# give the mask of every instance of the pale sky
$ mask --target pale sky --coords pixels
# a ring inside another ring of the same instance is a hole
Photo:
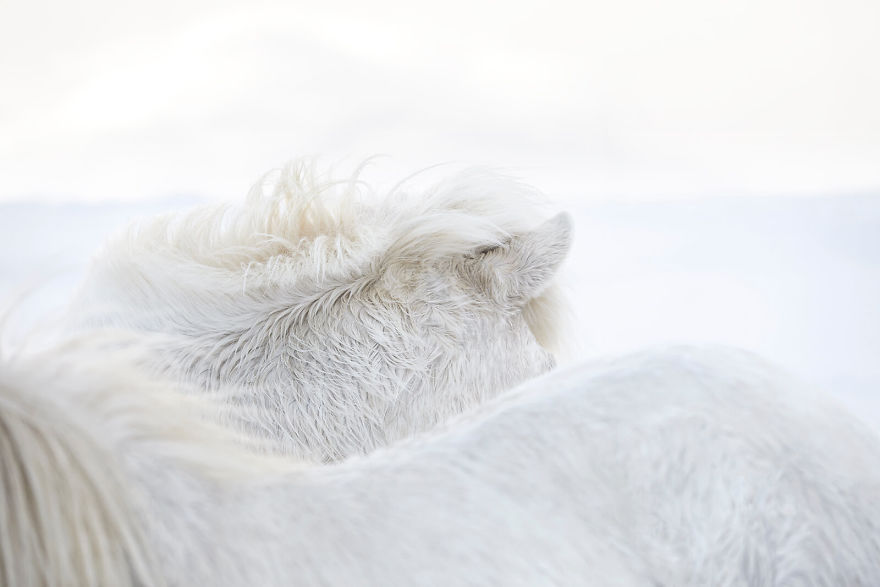
[[[559,198],[652,198],[752,194],[797,195],[880,191],[880,3],[875,0],[743,0],[732,2],[623,0],[596,2],[246,2],[174,0],[85,2],[0,0],[0,199],[106,200],[188,194],[236,198],[265,171],[295,156],[316,155],[329,162],[387,154],[383,173],[401,175],[438,162],[502,166]]]

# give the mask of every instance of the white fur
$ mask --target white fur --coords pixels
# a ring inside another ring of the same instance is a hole
[[[62,350],[0,367],[0,431],[18,423],[22,407],[32,404],[33,438],[0,453],[3,488],[17,469],[48,468],[18,500],[33,502],[33,511],[88,512],[112,503],[128,507],[118,526],[148,539],[118,541],[115,527],[89,526],[94,543],[125,552],[135,578],[144,581],[144,572],[130,561],[149,561],[161,578],[147,577],[147,584],[194,585],[695,585],[879,585],[880,574],[880,443],[875,435],[749,355],[732,351],[679,349],[641,354],[552,373],[527,383],[434,434],[340,464],[294,468],[285,461],[269,461],[237,448],[188,404],[173,401],[115,351]],[[75,500],[44,485],[53,476],[66,476],[69,466],[60,460],[39,461],[41,450],[58,439],[87,476],[111,476]],[[48,552],[67,553],[85,567],[75,528],[62,526],[39,544]],[[3,550],[2,568],[38,569],[35,550]],[[4,545],[21,529],[4,524],[0,529]],[[203,398],[201,411],[217,409]],[[1,502],[7,516],[14,500]]]
[[[551,367],[558,337],[560,298],[551,280],[572,242],[570,220],[562,214],[539,225],[535,192],[510,180],[486,173],[467,172],[416,196],[397,190],[380,198],[355,177],[341,182],[324,177],[303,161],[284,168],[267,191],[259,184],[241,207],[211,206],[178,216],[166,216],[134,227],[105,245],[71,310],[77,325],[122,327],[171,335],[157,360],[162,371],[207,391],[225,387],[226,402],[256,406],[248,421],[233,422],[238,427],[279,443],[284,453],[322,461],[363,453],[431,427]]]

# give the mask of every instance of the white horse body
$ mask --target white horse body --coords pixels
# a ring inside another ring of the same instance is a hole
[[[258,186],[241,207],[213,206],[143,224],[110,241],[96,261],[71,311],[77,329],[110,326],[170,335],[156,359],[161,372],[204,390],[223,390],[230,405],[254,404],[249,420],[233,424],[276,443],[289,455],[324,461],[362,453],[432,427],[552,367],[558,307],[552,277],[571,245],[570,219],[562,214],[537,226],[533,193],[516,182],[479,174],[461,175],[415,198],[396,191],[381,199],[363,189],[356,177],[345,182],[322,181],[301,162],[287,166],[268,195]]]
[[[673,349],[555,372],[531,381],[441,431],[335,465],[295,467],[239,450],[179,401],[162,401],[164,393],[121,360],[108,360],[104,353],[56,354],[4,367],[0,384],[0,441],[4,491],[17,467],[44,473],[52,435],[70,435],[79,449],[58,462],[84,476],[104,474],[121,481],[95,482],[92,498],[71,504],[32,474],[29,488],[37,500],[33,509],[9,512],[16,500],[4,495],[3,544],[4,568],[22,574],[29,563],[49,574],[32,552],[30,560],[14,550],[29,516],[61,511],[90,512],[114,505],[119,523],[92,528],[114,559],[146,584],[276,585],[547,584],[616,585],[880,585],[880,442],[856,422],[793,390],[790,382],[748,355],[729,351]],[[33,442],[8,442],[8,431],[20,428],[21,404],[58,407],[38,412]],[[45,548],[77,560],[82,533],[76,528],[39,543]]]

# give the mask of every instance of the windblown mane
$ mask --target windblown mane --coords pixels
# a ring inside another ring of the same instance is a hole
[[[0,581],[5,585],[145,585],[162,584],[147,554],[146,543],[133,514],[135,507],[117,466],[109,465],[118,457],[87,433],[88,426],[78,415],[80,410],[69,402],[85,401],[96,409],[104,409],[113,402],[103,382],[94,390],[85,390],[74,399],[64,389],[52,381],[57,372],[47,373],[45,368],[2,361],[0,368],[0,557]]]
[[[141,372],[137,365],[148,350],[140,341],[108,333],[65,343],[41,352],[10,357],[0,356],[0,585],[160,585],[165,584],[143,529],[143,514],[136,487],[124,472],[133,447],[148,447],[151,454],[161,455],[218,479],[283,467],[274,460],[245,450],[237,442],[240,437],[214,423],[222,417],[210,401],[177,393],[170,384]]]
[[[207,296],[264,298],[272,292],[282,290],[288,303],[305,306],[318,300],[335,299],[347,292],[367,288],[383,268],[398,263],[422,263],[465,251],[501,244],[512,235],[533,228],[543,216],[542,196],[535,190],[508,177],[477,170],[465,171],[419,194],[406,193],[401,185],[382,196],[360,179],[361,167],[347,179],[337,180],[318,172],[314,162],[299,159],[268,175],[253,188],[242,205],[210,205],[182,215],[168,215],[134,226],[123,236],[108,243],[103,252],[102,271],[126,271],[131,258],[144,268],[140,274],[126,273],[124,281],[132,290],[162,287],[162,291],[184,290],[189,297]],[[526,319],[542,346],[559,351],[562,302],[557,286],[552,285],[525,308]],[[165,276],[170,283],[153,283]],[[175,267],[173,272],[167,271],[169,260]]]

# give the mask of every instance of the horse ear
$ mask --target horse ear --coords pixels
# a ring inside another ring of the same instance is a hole
[[[540,294],[549,283],[551,278],[570,250],[572,239],[572,222],[569,214],[562,212],[542,224],[532,231],[512,236],[505,244],[479,251],[476,256],[477,278],[494,296],[502,301],[516,305],[522,305]]]

